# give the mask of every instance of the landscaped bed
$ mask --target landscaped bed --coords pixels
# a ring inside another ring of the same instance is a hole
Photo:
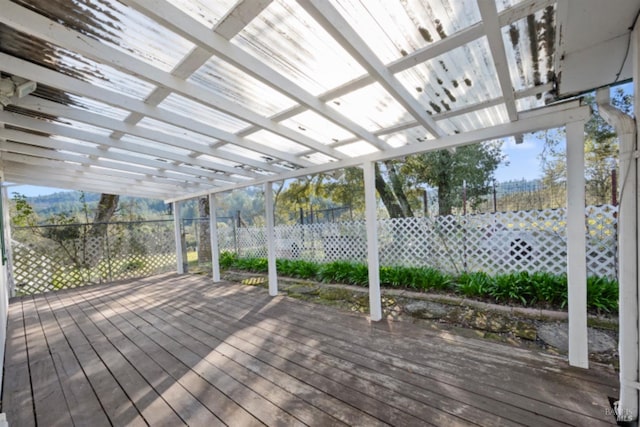
[[[457,276],[449,275],[427,268],[397,267],[382,267],[380,271],[384,317],[404,321],[421,322],[442,330],[451,330],[458,334],[483,338],[525,347],[532,347],[563,355],[567,350],[567,291],[566,276],[557,276],[546,273],[518,273],[491,277],[483,273],[465,273]],[[366,265],[341,261],[324,264],[319,264],[298,260],[277,260],[280,292],[291,297],[362,313],[368,313],[368,271]],[[617,282],[608,278],[590,277],[588,281],[589,333],[590,356],[592,360],[617,365],[617,323],[616,319],[618,291]],[[250,285],[267,287],[267,260],[262,258],[240,258],[230,253],[222,253],[220,266],[225,270],[224,278]]]

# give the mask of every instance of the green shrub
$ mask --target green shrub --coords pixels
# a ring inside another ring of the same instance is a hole
[[[487,296],[495,286],[493,279],[487,274],[483,272],[476,272],[472,273],[462,273],[457,279],[457,290],[463,295],[469,297],[480,297]]]
[[[600,277],[592,276],[587,278],[587,306],[590,308],[607,312],[617,311],[618,305],[619,290],[617,281],[606,277]]]

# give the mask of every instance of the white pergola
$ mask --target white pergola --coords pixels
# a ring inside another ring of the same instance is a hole
[[[210,198],[212,253],[217,254],[215,195],[247,186],[264,185],[268,234],[270,295],[277,295],[272,188],[273,182],[355,166],[364,168],[371,320],[382,319],[379,287],[374,162],[564,126],[567,128],[568,196],[569,364],[588,367],[586,291],[584,160],[583,128],[591,113],[575,96],[640,76],[640,35],[635,27],[640,1],[564,0],[231,0],[0,0],[0,169],[3,181],[164,199],[173,203],[205,195]],[[639,379],[637,160],[637,127],[635,121],[609,106],[607,90],[598,91],[599,110],[620,133],[622,189],[620,212],[620,305],[621,407],[637,418]],[[218,261],[214,255],[214,280],[219,280]]]

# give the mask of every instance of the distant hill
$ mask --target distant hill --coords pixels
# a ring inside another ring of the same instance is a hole
[[[82,201],[83,196],[90,216],[92,216],[100,198],[100,194],[94,193],[85,193],[78,191],[65,191],[42,196],[28,197],[27,201],[33,208],[40,218],[46,218],[54,215],[63,213],[81,216],[84,205]],[[168,212],[168,207],[162,200],[121,196],[117,213],[119,218],[127,220],[150,219],[165,218]]]

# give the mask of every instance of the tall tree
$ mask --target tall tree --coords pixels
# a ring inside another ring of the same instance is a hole
[[[505,158],[501,150],[501,142],[488,142],[458,147],[455,151],[441,150],[430,152],[408,157],[401,170],[406,176],[410,184],[425,184],[438,189],[438,209],[439,215],[450,215],[454,207],[462,206],[462,189],[465,185],[467,201],[472,207],[481,201],[481,197],[489,194],[490,188],[494,173],[498,166]]]
[[[593,95],[589,95],[584,98],[585,102],[591,106],[593,113],[585,125],[585,171],[586,187],[588,203],[597,204],[607,203],[610,199],[612,191],[616,191],[612,186],[612,170],[617,169],[618,149],[618,141],[615,131],[598,113],[598,108]],[[544,149],[540,157],[543,173],[543,182],[549,189],[563,189],[566,178],[566,137],[564,129],[547,131],[543,135],[545,143]],[[613,93],[612,104],[626,113],[631,113],[633,109],[632,96],[619,88]]]
[[[95,236],[103,235],[106,231],[107,223],[110,222],[117,209],[119,200],[119,195],[102,193],[94,215],[93,224],[90,235]],[[85,202],[84,206],[86,206]]]

